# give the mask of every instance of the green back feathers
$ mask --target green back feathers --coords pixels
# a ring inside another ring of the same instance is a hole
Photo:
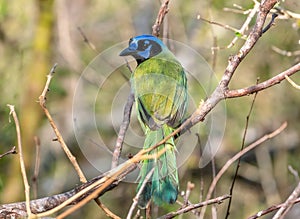
[[[186,109],[187,96],[186,87],[186,77],[183,69],[179,62],[175,60],[173,54],[167,56],[159,55],[145,61],[138,66],[131,78],[132,88],[136,96],[137,108],[139,112],[139,118],[143,124],[147,124],[150,129],[154,130],[166,123],[172,127],[177,127],[182,120]]]

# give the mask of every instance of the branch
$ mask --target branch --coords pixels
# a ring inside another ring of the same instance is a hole
[[[229,98],[239,97],[255,93],[262,90],[266,89],[274,85],[278,84],[285,79],[286,79],[286,76],[290,76],[294,74],[299,71],[300,71],[300,63],[299,63],[295,65],[277,75],[259,84],[244,88],[235,90],[227,90],[224,97]]]
[[[158,15],[154,24],[152,27],[152,35],[157,36],[155,37],[159,37],[160,31],[160,27],[164,19],[164,18],[168,12],[169,11],[169,7],[168,7],[170,0],[165,0],[161,5],[160,9],[158,13]]]
[[[9,155],[10,154],[17,154],[16,147],[17,146],[13,146],[10,150],[0,155],[0,159],[4,157],[5,156]]]
[[[130,160],[129,160],[117,168],[94,178],[83,184],[75,187],[75,188],[67,192],[43,198],[30,201],[31,212],[35,214],[40,217],[43,216],[43,211],[47,215],[56,212],[57,209],[61,209],[68,205],[75,205],[95,191],[98,187],[102,185],[106,182],[108,178],[114,181],[101,190],[98,196],[101,196],[118,185],[120,181],[122,181],[127,174],[135,169],[136,165]],[[14,215],[18,218],[28,216],[26,212],[26,207],[25,202],[17,202],[19,203],[4,204],[0,206],[0,218],[4,218],[9,215]],[[122,170],[117,177],[116,172],[120,172]]]
[[[233,195],[233,191],[236,180],[238,176],[239,166],[240,168],[241,157],[239,157],[236,167],[236,168],[232,182],[230,189],[230,193],[229,191],[230,197],[228,203],[226,215],[225,219],[229,218],[230,213],[230,209]],[[248,131],[249,122],[250,116],[252,112],[257,95],[257,93],[255,93],[251,104],[250,109],[247,116],[246,117],[246,121],[243,136],[241,146],[241,151],[244,149],[245,145],[246,136]]]
[[[295,88],[299,90],[300,90],[300,85],[298,85],[291,79],[290,79],[288,75],[285,75],[285,79]]]
[[[284,203],[274,206],[272,206],[264,210],[260,211],[254,215],[251,216],[247,219],[255,219],[260,218],[260,217],[270,213],[280,208],[285,204]],[[296,199],[295,199],[292,204],[295,204],[300,202],[300,197]]]
[[[64,151],[73,165],[79,177],[81,182],[83,182],[83,183],[87,181],[79,165],[76,160],[76,157],[74,156],[73,155],[66,144],[53,119],[46,106],[46,97],[47,93],[49,90],[50,83],[54,73],[57,66],[57,64],[54,64],[54,65],[47,76],[47,80],[43,91],[39,98],[39,103],[48,119],[51,126],[57,137],[58,142],[60,143]]]
[[[130,122],[130,118],[133,104],[134,100],[134,96],[133,92],[130,92],[124,110],[123,121],[120,127],[115,147],[113,154],[112,161],[112,169],[116,167],[117,167],[119,158],[121,153],[124,140],[126,132]]]
[[[15,123],[17,136],[18,148],[19,152],[19,156],[21,171],[24,185],[25,189],[25,195],[26,201],[25,203],[27,214],[30,219],[31,216],[30,203],[30,188],[27,177],[26,173],[26,169],[25,167],[23,154],[22,147],[21,134],[19,122],[18,118],[13,105],[11,105],[7,104],[7,105],[10,109],[10,115],[12,115]]]
[[[46,107],[46,95],[49,90],[50,83],[53,76],[54,75],[57,64],[54,64],[54,65],[47,76],[47,80],[43,91],[39,98],[39,103],[48,119],[51,126],[54,131],[61,146],[69,159],[74,167],[82,183],[86,183],[87,181],[76,159],[76,158],[69,149],[64,140],[55,123],[51,115]],[[107,216],[109,216],[113,218],[119,218],[116,216],[105,207],[100,201],[96,199],[95,201],[101,209],[105,212]]]
[[[274,219],[282,219],[291,208],[294,204],[300,194],[300,181],[294,190],[288,198],[283,204],[277,212],[273,218]]]
[[[218,204],[222,203],[222,202],[230,197],[230,195],[225,195],[212,199],[202,202],[195,204],[191,204],[175,212],[171,212],[159,218],[161,219],[165,219],[174,218],[174,217],[185,213],[201,207],[213,204]]]
[[[211,196],[217,184],[217,183],[223,174],[224,174],[231,164],[232,164],[242,156],[269,139],[273,138],[279,134],[287,127],[287,123],[285,121],[279,128],[272,132],[263,136],[263,137],[259,139],[250,145],[239,152],[229,160],[228,160],[213,180],[209,188],[206,198],[206,200],[210,199]],[[201,213],[200,218],[204,218],[204,216],[206,208],[201,209]]]

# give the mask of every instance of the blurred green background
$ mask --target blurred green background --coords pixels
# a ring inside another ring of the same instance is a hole
[[[65,191],[74,187],[80,181],[57,141],[52,141],[55,136],[37,101],[45,84],[46,76],[54,63],[59,63],[47,99],[47,105],[65,140],[88,178],[96,177],[100,172],[86,158],[82,153],[74,135],[72,111],[74,94],[77,82],[86,66],[101,52],[136,35],[150,33],[161,2],[150,0],[99,1],[85,0],[72,1],[68,0],[53,1],[45,0],[13,0],[9,1],[1,0],[0,8],[0,154],[8,151],[16,142],[15,125],[9,122],[9,110],[6,104],[14,104],[21,123],[23,147],[28,178],[31,179],[34,169],[36,148],[33,139],[37,135],[41,141],[41,160],[38,181],[38,197],[47,196]],[[277,137],[263,144],[259,149],[250,152],[243,158],[235,188],[230,218],[244,218],[260,210],[284,201],[298,182],[288,170],[289,165],[299,172],[300,138],[300,103],[299,92],[284,80],[283,82],[258,94],[250,120],[247,138],[247,144],[275,129],[284,121],[288,121],[288,128]],[[211,51],[212,46],[226,47],[236,34],[219,26],[214,26],[198,19],[198,14],[202,17],[238,28],[243,24],[247,15],[223,9],[228,8],[242,11],[232,5],[236,4],[245,11],[252,8],[254,4],[252,0],[207,1],[175,0],[170,2],[170,10],[165,21],[164,33],[170,38],[188,45],[204,57],[218,79],[222,76],[229,56],[236,53],[244,41],[240,38],[232,48],[218,50],[214,57]],[[255,84],[257,79],[263,81],[281,72],[299,61],[299,56],[285,56],[274,51],[273,46],[288,51],[299,51],[300,19],[283,19],[279,17],[273,26],[259,41],[237,70],[230,84],[230,88],[240,88]],[[226,127],[222,140],[222,144],[215,158],[216,172],[220,169],[229,158],[239,151],[246,119],[253,96],[226,100]],[[111,114],[111,104],[120,86],[128,85],[129,71],[124,67],[114,74],[107,85],[105,98],[98,99],[95,109],[97,121],[104,136],[105,143],[113,148],[116,138],[116,130],[107,119]],[[0,203],[16,202],[24,200],[24,188],[21,176],[18,156],[12,155],[0,159]],[[212,179],[212,168],[210,164],[203,168],[199,168],[200,145],[189,158],[179,169],[181,190],[185,190],[188,180],[196,184],[189,200],[194,203],[199,202],[202,181],[204,185],[204,196]],[[112,192],[106,193],[101,199],[105,205],[122,218],[126,216],[135,193],[136,184],[122,183]],[[95,203],[91,202],[68,218],[100,218],[105,216]],[[223,177],[217,186],[216,195],[228,194],[234,172],[234,165]],[[300,14],[300,1],[292,0],[278,4],[284,9]],[[179,205],[155,207],[153,217],[177,209]],[[77,27],[79,26],[92,44],[96,46],[96,51],[90,48],[84,41]],[[217,206],[219,216],[223,219],[227,203]],[[191,93],[195,100],[205,99],[202,91]],[[295,205],[289,218],[300,217],[300,211]],[[93,133],[88,126],[83,128],[86,134],[93,140]],[[135,118],[132,118],[133,129],[140,130]],[[122,120],[123,106],[120,105],[118,122]],[[300,84],[300,74],[295,74],[292,79]],[[191,212],[181,218],[196,218]],[[123,158],[131,151],[124,147]],[[210,207],[207,212],[207,218],[210,218]],[[254,23],[254,19],[250,24],[250,30]]]

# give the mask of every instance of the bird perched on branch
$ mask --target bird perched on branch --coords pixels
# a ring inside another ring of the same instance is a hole
[[[131,77],[131,86],[135,96],[136,107],[138,114],[138,119],[146,136],[144,144],[144,149],[151,147],[173,132],[175,128],[180,125],[184,117],[187,106],[187,81],[185,72],[182,66],[173,54],[161,40],[154,36],[150,35],[141,35],[130,39],[128,48],[124,49],[119,56],[133,56],[137,62],[137,66]],[[176,201],[178,192],[178,176],[176,164],[176,157],[175,155],[176,149],[173,136],[164,143],[149,153],[149,158],[142,161],[139,177],[139,184],[137,189],[139,190],[147,174],[154,168],[153,174],[150,179],[146,184],[139,198],[138,203],[140,207],[144,208],[152,197],[155,204],[160,205],[163,203],[173,203]]]

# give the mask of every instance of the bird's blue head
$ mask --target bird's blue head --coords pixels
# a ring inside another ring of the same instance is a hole
[[[156,37],[152,35],[141,35],[131,38],[129,41],[129,46],[125,49],[118,55],[122,56],[126,56],[130,55],[134,57],[136,60],[138,64],[139,64],[148,59],[152,57],[157,55],[167,48],[161,40]]]

